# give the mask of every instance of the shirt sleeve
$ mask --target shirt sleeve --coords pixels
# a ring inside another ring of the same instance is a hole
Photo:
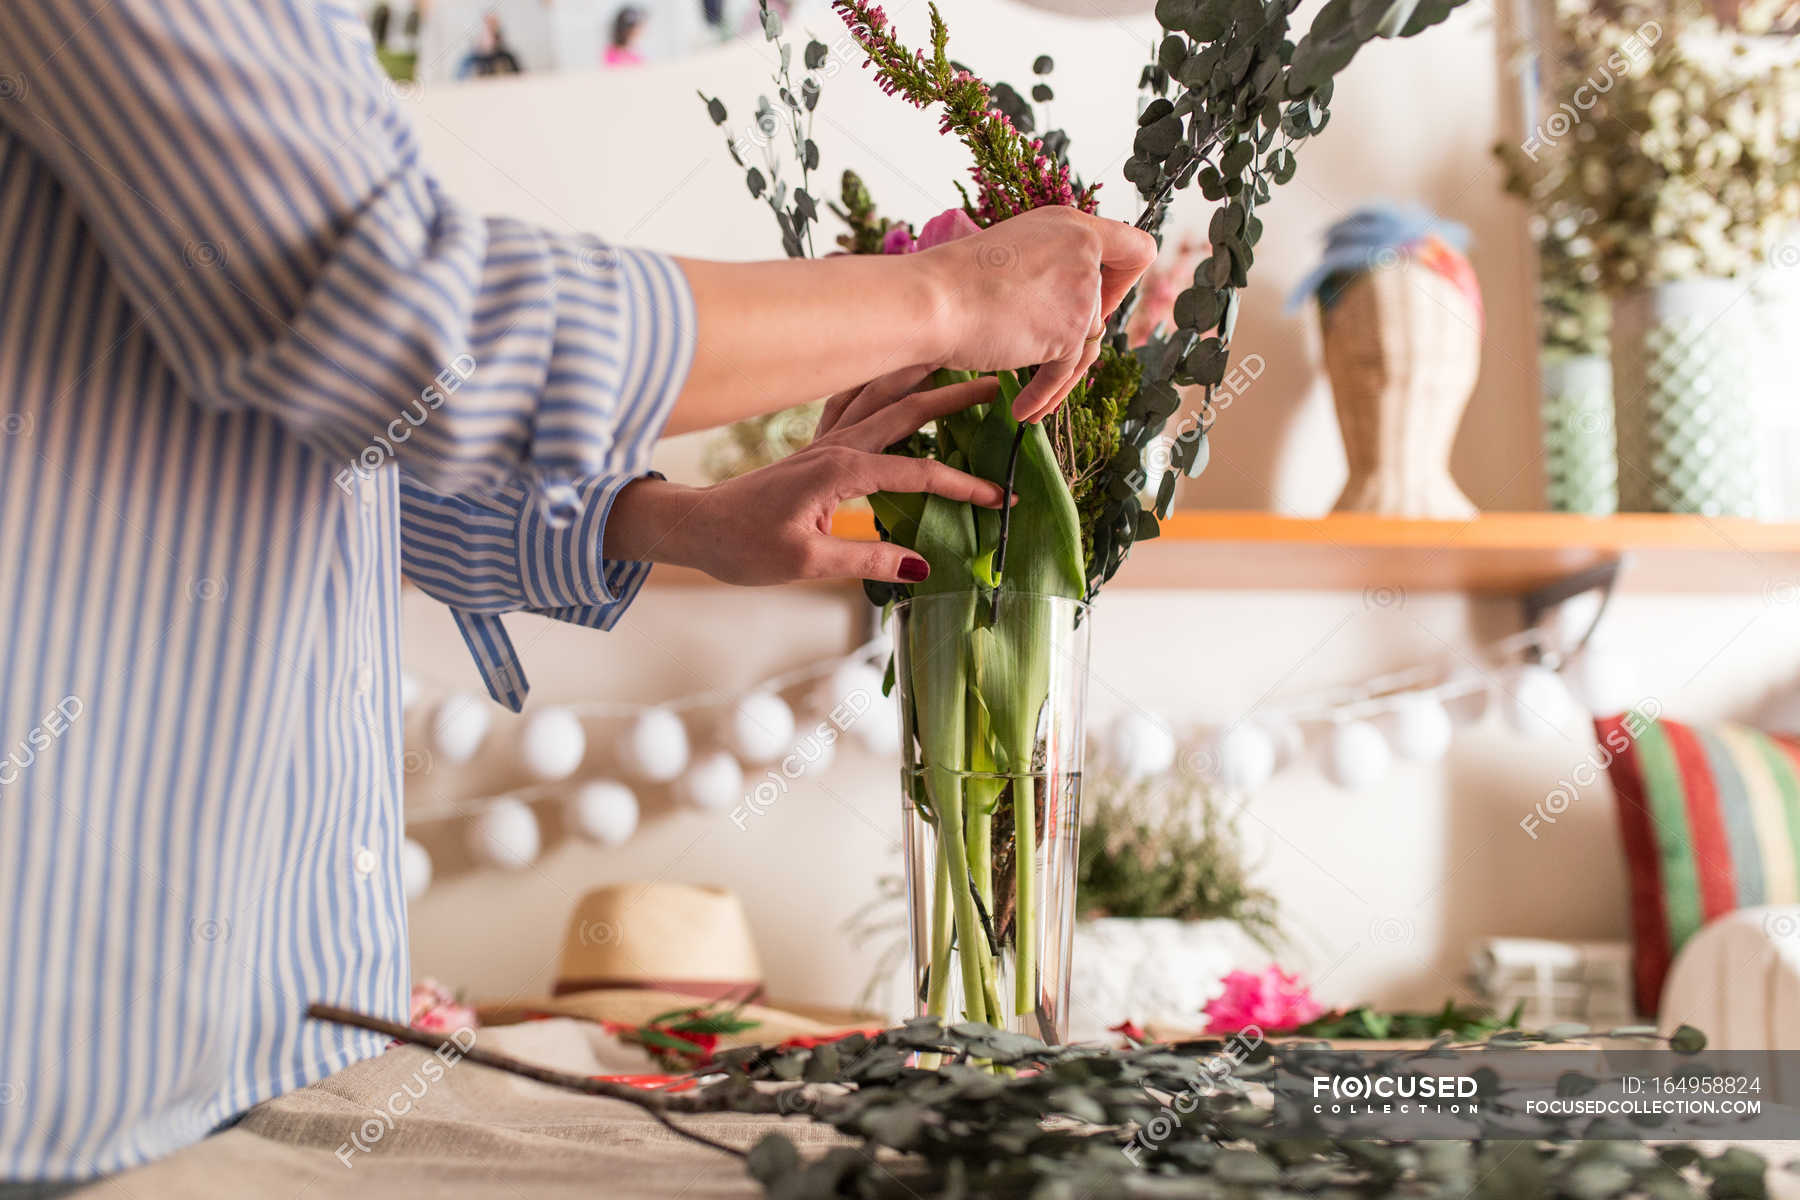
[[[421,167],[418,144],[353,6],[324,0],[9,0],[0,23],[0,120],[49,163],[190,398],[213,407],[267,411],[325,454],[334,475],[391,454],[413,479],[446,495],[495,489],[524,476],[569,479],[603,475],[653,442],[688,372],[695,336],[692,301],[680,270],[664,256],[470,213]]]

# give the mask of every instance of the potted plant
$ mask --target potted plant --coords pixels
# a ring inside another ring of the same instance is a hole
[[[1097,360],[1054,417],[1039,425],[1014,422],[1010,403],[1030,373],[1000,372],[1000,397],[909,439],[891,452],[938,459],[1008,485],[1020,501],[1005,513],[977,512],[936,497],[872,496],[881,534],[928,559],[930,578],[914,587],[870,586],[872,600],[893,609],[896,651],[892,675],[903,723],[903,784],[915,990],[922,1013],[977,1021],[1058,1041],[1066,1033],[1090,606],[1138,540],[1155,537],[1182,475],[1204,467],[1214,389],[1225,379],[1239,298],[1263,230],[1260,208],[1296,171],[1295,149],[1327,126],[1333,78],[1370,39],[1412,35],[1445,18],[1460,0],[1328,0],[1303,36],[1290,37],[1295,0],[1160,0],[1155,60],[1144,68],[1133,153],[1123,171],[1142,201],[1136,225],[1159,236],[1176,193],[1193,187],[1216,206],[1207,229],[1212,250],[1174,304],[1172,324],[1133,340],[1130,298],[1109,318]],[[1030,94],[984,81],[948,56],[949,27],[933,5],[928,47],[915,50],[869,0],[835,0],[834,5],[884,90],[939,115],[941,131],[964,142],[973,160],[963,205],[920,225],[882,213],[854,173],[844,173],[837,204],[821,205],[811,182],[821,159],[811,131],[829,48],[813,40],[798,57],[782,45],[774,100],[759,103],[755,133],[729,143],[752,195],[769,205],[790,255],[810,254],[822,209],[830,207],[848,228],[839,245],[852,253],[900,253],[1050,204],[1095,211],[1098,187],[1076,174],[1065,133],[1041,127],[1032,101],[1049,99],[1052,62],[1040,56]],[[1203,389],[1200,410],[1165,435],[1186,386]],[[781,39],[781,19],[764,4],[764,34]],[[703,97],[716,124],[729,120],[722,101]]]
[[[1761,460],[1750,365],[1755,331],[1749,281],[1800,214],[1800,94],[1791,65],[1757,56],[1745,36],[1721,30],[1710,13],[1686,1],[1670,10],[1627,4],[1601,12],[1566,7],[1557,17],[1566,50],[1547,70],[1547,86],[1562,100],[1518,148],[1504,147],[1512,189],[1554,212],[1570,214],[1590,240],[1599,283],[1611,296],[1611,350],[1621,509],[1756,516],[1762,500]]]
[[[1080,842],[1070,1037],[1096,1038],[1121,1021],[1178,1029],[1199,1028],[1203,1007],[1218,995],[1229,972],[1266,965],[1282,940],[1274,895],[1251,882],[1250,866],[1215,788],[1188,772],[1176,772],[1160,778],[1134,781],[1102,776],[1089,782],[1084,799],[1085,814]]]

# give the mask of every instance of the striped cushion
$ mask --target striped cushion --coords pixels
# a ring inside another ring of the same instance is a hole
[[[1694,726],[1624,714],[1595,722],[1601,745],[1611,753],[1610,771],[1630,877],[1635,955],[1636,1002],[1640,1012],[1654,1014],[1672,957],[1695,932],[1716,917],[1745,906],[1800,903],[1800,743],[1734,725]]]

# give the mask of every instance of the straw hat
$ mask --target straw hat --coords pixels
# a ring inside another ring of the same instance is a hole
[[[721,1001],[730,1004],[761,994],[765,976],[742,903],[736,895],[724,888],[664,883],[629,883],[596,888],[580,898],[568,922],[551,996],[478,1008],[483,1024],[502,1025],[549,1014],[639,1026],[670,1010]],[[763,1044],[804,1036],[821,1036],[882,1022],[867,1015],[798,1006],[744,1003],[738,1015],[757,1024],[736,1037],[723,1039],[728,1044]]]

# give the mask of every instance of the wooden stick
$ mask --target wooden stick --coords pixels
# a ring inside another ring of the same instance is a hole
[[[562,1089],[624,1102],[646,1111],[663,1126],[680,1137],[739,1158],[747,1158],[747,1152],[688,1129],[672,1121],[670,1111],[689,1112],[726,1111],[728,1106],[702,1094],[684,1097],[661,1095],[610,1081],[547,1069],[476,1046],[464,1047],[452,1035],[426,1031],[378,1018],[350,1009],[315,1003],[307,1008],[309,1018],[376,1032],[409,1044],[444,1053],[455,1052],[460,1058]],[[768,1113],[782,1114],[774,1097],[769,1097]],[[729,1110],[743,1111],[741,1095]]]

